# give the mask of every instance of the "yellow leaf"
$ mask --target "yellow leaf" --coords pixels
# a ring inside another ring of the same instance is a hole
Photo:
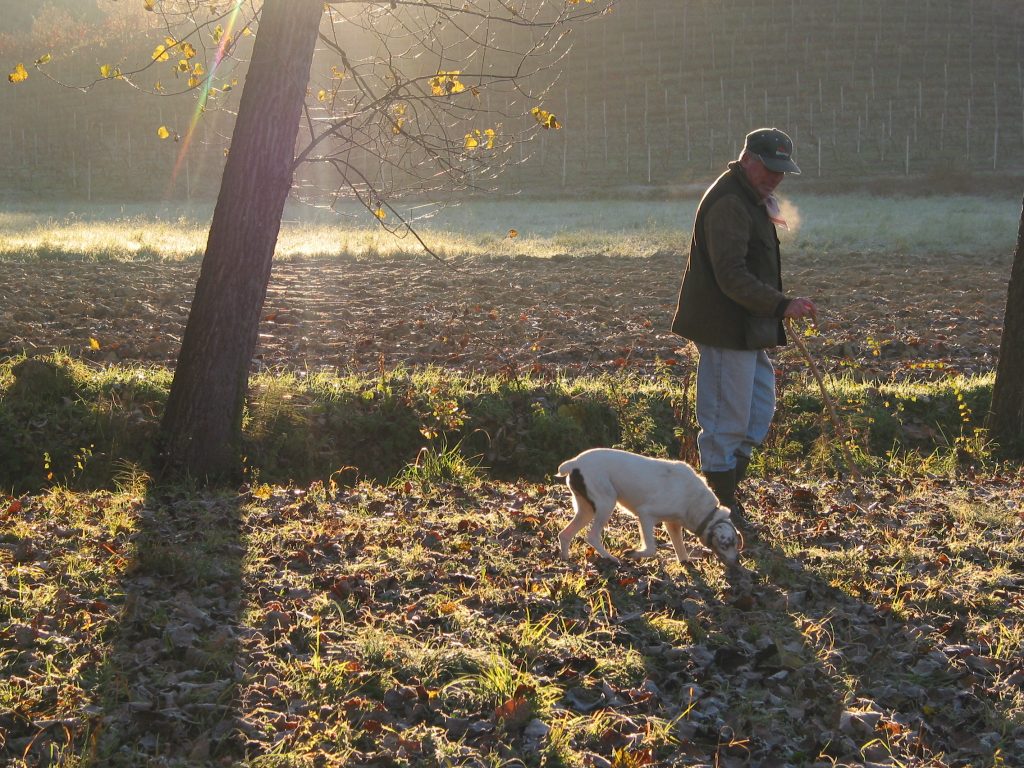
[[[507,235],[508,238],[512,239],[517,238],[519,234],[517,230],[515,229],[509,229]]]
[[[161,81],[156,81],[154,85],[154,91],[159,92],[163,92],[164,88]]]
[[[10,83],[15,84],[20,83],[27,79],[28,74],[23,64],[18,63],[12,72],[7,76]]]
[[[101,346],[99,341],[93,337],[89,337],[89,345],[92,350],[99,350]]]
[[[387,215],[386,211],[379,205],[373,212],[378,219],[382,221],[386,219]]]
[[[197,62],[193,68],[193,74],[196,76],[201,76],[205,74],[205,70],[201,62]]]
[[[188,42],[184,42],[181,46],[181,50],[183,55],[186,59],[190,59],[196,56],[196,51],[194,47]]]
[[[223,36],[223,28],[219,25],[217,25],[212,32],[212,38],[215,43],[219,43]]]
[[[561,127],[555,116],[551,113],[538,107],[532,107],[531,113],[540,125],[546,129],[560,129]]]
[[[152,60],[160,62],[169,60],[169,54],[165,45],[157,45],[152,54]]]
[[[188,72],[190,69],[190,65],[186,59],[183,59],[178,62],[177,66],[177,70],[181,72]]]
[[[151,12],[155,10],[156,0],[143,0],[144,10]]]
[[[402,132],[403,127],[406,120],[405,115],[407,107],[405,103],[401,102],[397,102],[391,106],[393,117],[392,130],[393,134],[398,135]]]
[[[162,140],[167,139],[170,135],[169,130],[164,126],[159,126],[157,133],[158,137]]]
[[[486,139],[486,149],[493,149],[496,133],[493,129],[489,128],[483,132]]]
[[[165,42],[167,47],[169,48],[173,47],[177,45],[177,41],[172,37],[165,37]]]
[[[465,135],[464,146],[466,150],[471,150],[476,148],[479,144],[479,143],[472,133],[468,133]]]
[[[443,96],[465,91],[465,85],[459,81],[458,77],[461,73],[461,69],[456,71],[439,71],[436,76],[428,80],[431,87],[432,96]]]
[[[109,65],[104,64],[100,66],[99,70],[102,77],[105,78],[110,78],[112,70]]]
[[[269,500],[273,494],[273,489],[267,484],[261,484],[252,489],[251,494],[253,497],[263,501]]]
[[[39,66],[50,62],[52,58],[51,54],[47,53],[35,60],[35,65]]]
[[[327,93],[325,89],[320,89],[317,95],[317,99],[322,102],[327,99]]]
[[[201,80],[194,75],[190,75],[188,82],[189,88],[195,88],[200,84]]]

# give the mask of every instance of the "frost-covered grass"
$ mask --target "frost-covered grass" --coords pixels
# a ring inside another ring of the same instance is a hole
[[[645,256],[663,249],[686,249],[697,199],[665,201],[607,200],[544,201],[472,200],[456,205],[398,204],[384,225],[401,230],[399,216],[411,221],[427,246],[439,256],[544,257],[563,255]],[[1012,251],[1021,206],[1016,197],[939,196],[920,198],[888,198],[860,195],[802,195],[795,180],[783,196],[790,229],[781,231],[782,242],[793,252],[993,255]],[[202,255],[212,209],[208,206],[76,206],[21,207],[0,214],[0,258],[78,258],[102,260],[185,259]],[[278,257],[395,256],[423,253],[422,246],[410,233],[391,234],[365,210],[347,203],[331,211],[291,205],[286,212],[278,245]]]

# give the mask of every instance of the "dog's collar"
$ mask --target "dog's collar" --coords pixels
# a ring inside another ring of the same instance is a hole
[[[705,530],[709,525],[715,516],[719,509],[720,508],[716,505],[703,519],[694,531],[694,534],[706,545],[703,534]]]

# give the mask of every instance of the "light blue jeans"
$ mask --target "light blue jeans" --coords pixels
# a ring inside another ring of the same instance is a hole
[[[702,470],[716,472],[734,469],[738,456],[750,457],[752,449],[766,438],[775,409],[775,371],[765,350],[736,350],[697,344],[699,354],[696,388],[696,418],[701,429],[697,440]]]

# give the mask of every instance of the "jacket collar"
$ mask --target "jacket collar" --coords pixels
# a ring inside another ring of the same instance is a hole
[[[710,535],[710,531],[714,526],[710,525],[715,518],[720,517],[716,523],[726,518],[719,514],[721,508],[717,505],[705,516],[701,522],[693,532],[696,537],[706,546],[710,546],[708,541],[705,538],[705,532]]]
[[[737,182],[752,203],[756,205],[764,205],[764,202],[758,195],[751,185],[743,168],[739,161],[734,160],[728,163],[728,171]]]

